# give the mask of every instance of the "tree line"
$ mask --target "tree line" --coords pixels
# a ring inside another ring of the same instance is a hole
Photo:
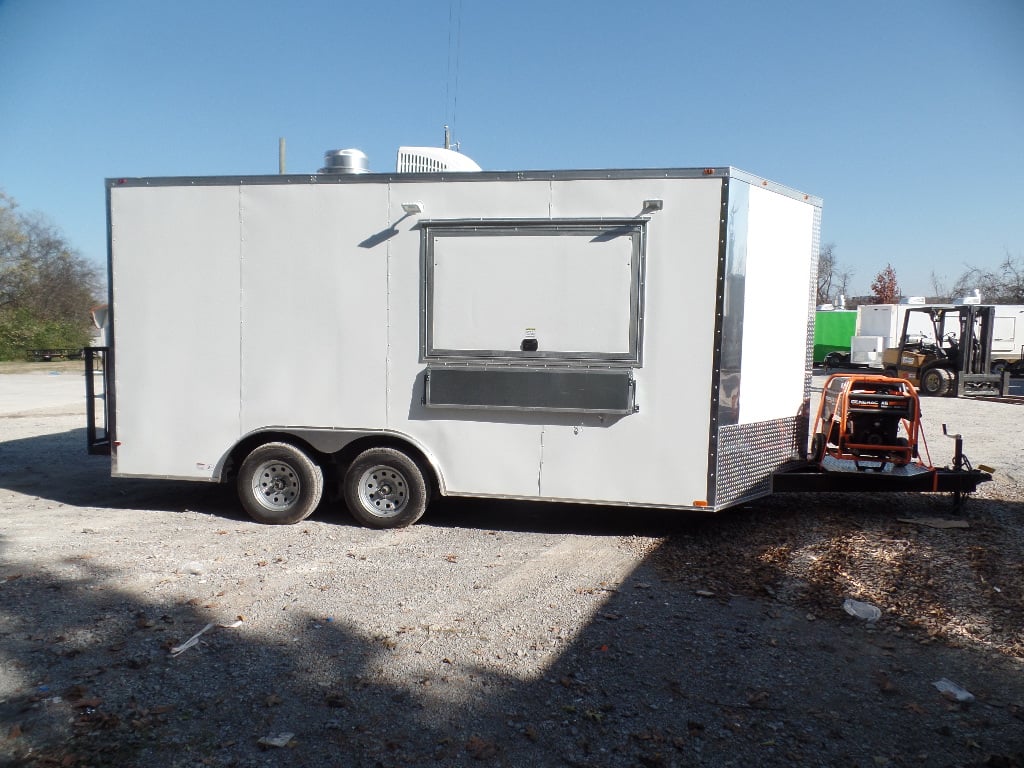
[[[28,349],[53,348],[81,348],[89,342],[92,325],[90,311],[101,299],[101,281],[98,269],[74,250],[54,224],[41,214],[22,212],[13,198],[0,190],[0,361],[23,357]]]
[[[1024,257],[1006,252],[996,267],[986,267],[967,265],[962,275],[949,288],[933,271],[931,276],[932,300],[938,303],[951,303],[963,297],[971,295],[977,290],[985,304],[1024,304]],[[849,286],[855,270],[837,260],[835,243],[821,245],[819,253],[816,301],[817,305],[828,304],[838,305],[840,295],[849,298]],[[897,303],[902,296],[895,270],[890,263],[874,277],[871,285],[872,303]]]

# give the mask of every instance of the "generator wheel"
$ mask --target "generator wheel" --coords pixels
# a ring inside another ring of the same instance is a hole
[[[396,528],[409,526],[419,520],[425,512],[428,501],[428,491],[426,475],[416,460],[403,451],[393,448],[380,447],[365,450],[356,457],[346,472],[343,483],[343,493],[346,505],[355,519],[364,525],[376,528]]]
[[[810,461],[819,462],[823,459],[825,450],[825,438],[824,434],[820,432],[816,432],[812,437],[810,449]]]
[[[952,372],[945,368],[937,367],[926,370],[922,373],[920,379],[920,387],[921,391],[928,395],[937,397],[946,396],[950,393],[953,382],[953,376]]]
[[[302,450],[288,443],[270,442],[259,446],[249,453],[240,468],[237,479],[237,491],[242,505],[250,516],[258,522],[269,524],[294,524],[308,517],[317,507],[321,499],[323,490],[323,476],[321,468]]]

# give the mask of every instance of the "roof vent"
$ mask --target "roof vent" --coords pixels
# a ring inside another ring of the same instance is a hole
[[[318,174],[363,174],[369,172],[367,155],[358,149],[340,149],[325,151],[325,167],[319,169]]]
[[[430,173],[453,172],[478,172],[482,170],[479,165],[467,156],[452,150],[436,147],[400,147],[398,151],[396,169],[397,173]]]

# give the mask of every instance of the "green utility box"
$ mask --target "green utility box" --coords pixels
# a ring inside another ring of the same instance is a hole
[[[813,350],[813,364],[821,364],[830,352],[839,352],[849,355],[851,347],[851,339],[856,333],[857,312],[853,310],[818,310],[816,313]]]

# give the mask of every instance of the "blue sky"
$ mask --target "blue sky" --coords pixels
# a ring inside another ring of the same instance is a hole
[[[841,265],[854,270],[853,294],[867,293],[871,278],[891,262],[906,295],[932,293],[931,273],[952,284],[968,264],[993,267],[1007,254],[1024,257],[1024,2],[1017,0],[786,1],[618,2],[431,0],[381,2],[226,0],[0,0],[0,187],[27,209],[44,212],[85,257],[103,263],[105,247],[104,177],[277,173],[279,136],[287,139],[288,172],[315,172],[328,148],[358,147],[369,155],[372,170],[392,171],[399,145],[438,145],[446,122],[464,152],[488,170],[732,165],[824,198],[822,242],[833,242]]]

